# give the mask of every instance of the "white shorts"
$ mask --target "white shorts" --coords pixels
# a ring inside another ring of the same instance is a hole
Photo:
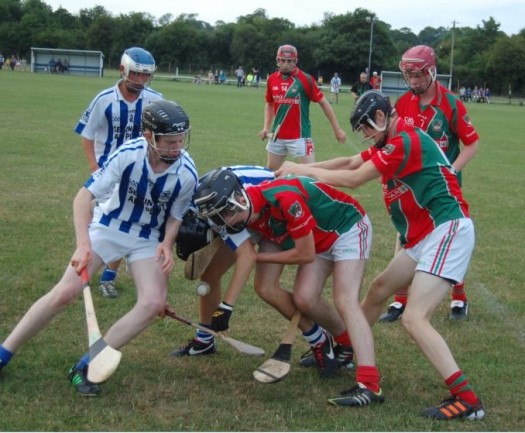
[[[329,251],[317,254],[318,257],[335,262],[345,260],[363,260],[369,258],[372,241],[372,226],[367,214],[362,219],[355,224],[351,229],[340,236]]]
[[[128,263],[138,260],[144,259],[155,258],[157,247],[159,244],[158,240],[151,240],[142,238],[126,233],[118,231],[97,223],[92,223],[89,229],[89,233],[93,251],[107,264],[125,257]]]
[[[473,221],[469,218],[463,218],[444,223],[435,228],[434,230],[415,246],[405,250],[408,256],[417,263],[415,270],[432,274],[451,281],[455,283],[462,281],[467,271],[474,247],[475,241],[475,235]]]
[[[293,140],[286,140],[278,139],[274,141],[270,140],[268,142],[266,148],[267,151],[274,154],[283,156],[285,155],[289,155],[293,157],[302,157],[310,155],[314,153],[314,144],[312,138],[301,138]]]

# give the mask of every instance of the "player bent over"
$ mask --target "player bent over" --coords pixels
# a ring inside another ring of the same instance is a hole
[[[456,418],[480,419],[484,417],[484,409],[480,400],[459,368],[446,342],[430,322],[433,313],[454,284],[462,280],[467,270],[474,246],[474,228],[454,170],[437,143],[421,130],[407,124],[392,110],[389,99],[379,92],[371,90],[363,94],[356,103],[350,118],[352,129],[359,132],[375,145],[358,155],[348,158],[342,157],[310,165],[285,164],[276,174],[281,175],[291,174],[312,176],[320,181],[341,187],[354,188],[377,178],[381,178],[385,203],[403,247],[379,276],[374,279],[362,305],[370,325],[377,321],[388,298],[398,290],[411,284],[405,311],[401,319],[402,325],[444,381],[451,394],[436,407],[431,407],[422,412],[423,417],[444,420]],[[336,405],[340,399],[333,399]]]
[[[172,251],[182,218],[189,206],[197,185],[198,177],[193,161],[187,152],[190,130],[189,118],[181,107],[173,102],[163,100],[152,103],[144,109],[142,120],[144,135],[125,144],[112,154],[104,165],[92,175],[76,195],[74,202],[74,221],[76,237],[76,249],[62,278],[49,292],[34,303],[0,347],[0,369],[8,363],[13,354],[46,326],[82,293],[83,285],[78,274],[86,268],[91,276],[106,263],[126,257],[137,289],[137,300],[132,309],[115,323],[103,337],[108,345],[116,349],[123,347],[152,323],[159,314],[163,314],[167,306],[168,276],[174,264]],[[95,396],[101,391],[100,386],[87,380],[90,359],[88,352],[70,370],[68,378],[79,393],[85,396]],[[111,198],[96,208],[92,216],[91,201],[109,190],[113,191]]]
[[[261,234],[266,242],[262,242],[257,253],[251,245],[253,259],[257,262],[255,281],[255,290],[263,300],[274,307],[289,320],[297,308],[306,316],[330,331],[335,328],[342,332],[346,327],[350,335],[357,363],[356,385],[345,392],[339,404],[351,406],[361,406],[385,400],[379,385],[380,377],[375,361],[373,334],[359,303],[359,294],[370,249],[372,236],[371,224],[360,204],[350,196],[327,185],[310,178],[298,177],[279,179],[244,188],[230,170],[219,170],[200,184],[195,199],[200,215],[212,219],[214,223],[230,233],[237,233],[247,228]],[[283,290],[276,284],[267,284],[276,278],[270,270],[274,265],[297,264],[298,268],[292,293]],[[337,363],[333,363],[334,355],[331,340],[325,336],[327,344],[312,347],[318,364],[329,363],[332,369],[337,369]],[[321,295],[326,281],[332,275],[335,307],[323,299]]]
[[[201,325],[213,328],[217,331],[226,331],[229,327],[229,320],[232,314],[234,305],[248,279],[255,264],[253,244],[259,243],[260,248],[268,248],[271,243],[263,239],[255,233],[245,228],[235,233],[226,231],[221,222],[217,225],[211,217],[208,221],[224,241],[210,263],[206,268],[200,279],[210,285],[210,292],[199,299]],[[334,348],[336,359],[316,363],[321,378],[335,375],[338,366],[350,366],[353,356],[349,340],[342,321],[333,320],[337,325],[330,325],[329,331],[334,334],[337,344]],[[204,187],[212,176],[227,171],[235,176],[236,182],[246,188],[275,178],[273,172],[262,167],[252,166],[231,166],[212,171],[203,176],[201,183]],[[177,251],[181,253],[180,257],[185,260],[196,244],[199,248],[208,242],[204,239],[197,240],[195,235],[198,225],[193,216],[184,218],[177,240]],[[186,345],[172,352],[172,356],[189,356],[215,354],[215,341],[211,334],[198,330],[194,338]],[[326,333],[319,325],[304,317],[299,325],[305,339],[312,347],[327,347],[332,344]],[[280,278],[284,265],[276,264],[266,264],[264,271],[258,271],[263,266],[257,263],[256,278],[260,287],[272,286],[276,291],[280,289]],[[234,266],[233,274],[221,303],[221,279],[231,266]],[[288,310],[285,316],[290,319],[295,311],[295,307]],[[204,231],[200,229],[202,238],[210,238]]]
[[[201,281],[209,284],[210,292],[199,299],[199,320],[202,325],[213,329],[212,318],[218,308],[230,315],[233,308],[233,302],[226,298],[221,304],[221,284],[222,276],[234,265],[232,277],[228,285],[227,292],[240,293],[249,278],[254,265],[246,250],[252,236],[247,230],[232,236],[223,230],[219,233],[223,241],[209,264],[200,277]],[[210,241],[211,236],[208,232],[213,224],[200,217],[191,209],[184,217],[176,242],[178,257],[185,261],[190,254],[207,245]],[[185,345],[173,351],[170,355],[179,357],[184,356],[207,355],[215,353],[216,347],[214,336],[202,330],[197,330],[194,338]],[[245,185],[253,185],[274,178],[273,172],[260,166],[249,166],[237,165],[228,167]],[[201,182],[211,174],[209,173],[202,177]]]

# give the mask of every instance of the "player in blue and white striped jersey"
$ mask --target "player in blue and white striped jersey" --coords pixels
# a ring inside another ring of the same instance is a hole
[[[156,67],[154,58],[148,51],[138,47],[128,48],[122,55],[120,67],[121,78],[114,86],[104,90],[95,97],[83,114],[74,130],[82,136],[82,143],[90,171],[94,172],[100,168],[111,154],[125,142],[138,137],[142,134],[141,121],[141,115],[144,108],[152,102],[162,100],[162,95],[148,87],[153,77]],[[100,290],[103,296],[113,298],[118,296],[118,292],[115,286],[115,281],[120,261],[106,265],[100,279]],[[97,202],[103,201],[106,197],[102,195]]]
[[[190,130],[189,118],[180,106],[171,101],[159,101],[146,106],[143,115],[144,136],[126,143],[110,156],[102,168],[95,172],[78,192],[73,204],[76,239],[76,249],[62,278],[52,289],[32,306],[0,347],[0,365],[5,366],[14,353],[25,343],[45,327],[82,293],[82,283],[78,274],[85,268],[91,276],[106,263],[126,257],[136,287],[137,301],[133,308],[113,325],[103,337],[107,344],[116,349],[123,347],[154,321],[157,315],[163,314],[167,307],[168,277],[174,265],[173,248],[183,216],[189,207],[198,183],[198,175],[193,161],[187,152]],[[100,387],[87,379],[89,356],[88,352],[71,368],[68,378],[80,394],[93,397],[100,392]],[[111,197],[91,215],[91,201],[109,190],[113,191]]]

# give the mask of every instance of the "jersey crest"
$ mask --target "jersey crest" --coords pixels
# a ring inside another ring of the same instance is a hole
[[[299,202],[297,202],[297,201],[293,203],[288,210],[289,214],[295,218],[296,219],[301,218],[304,213],[304,211]]]

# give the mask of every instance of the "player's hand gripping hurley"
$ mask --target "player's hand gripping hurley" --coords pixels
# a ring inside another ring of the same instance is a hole
[[[262,383],[274,383],[284,378],[289,372],[291,368],[291,348],[296,336],[298,326],[301,316],[300,312],[297,310],[294,314],[279,346],[272,356],[253,372],[253,375],[256,380]]]
[[[106,381],[114,372],[117,368],[121,359],[122,353],[108,345],[103,338],[100,331],[95,313],[91,291],[89,284],[89,277],[86,267],[81,272],[81,276],[83,287],[83,293],[85,308],[89,342],[89,351],[90,361],[87,376],[88,380],[94,383],[100,383]]]

